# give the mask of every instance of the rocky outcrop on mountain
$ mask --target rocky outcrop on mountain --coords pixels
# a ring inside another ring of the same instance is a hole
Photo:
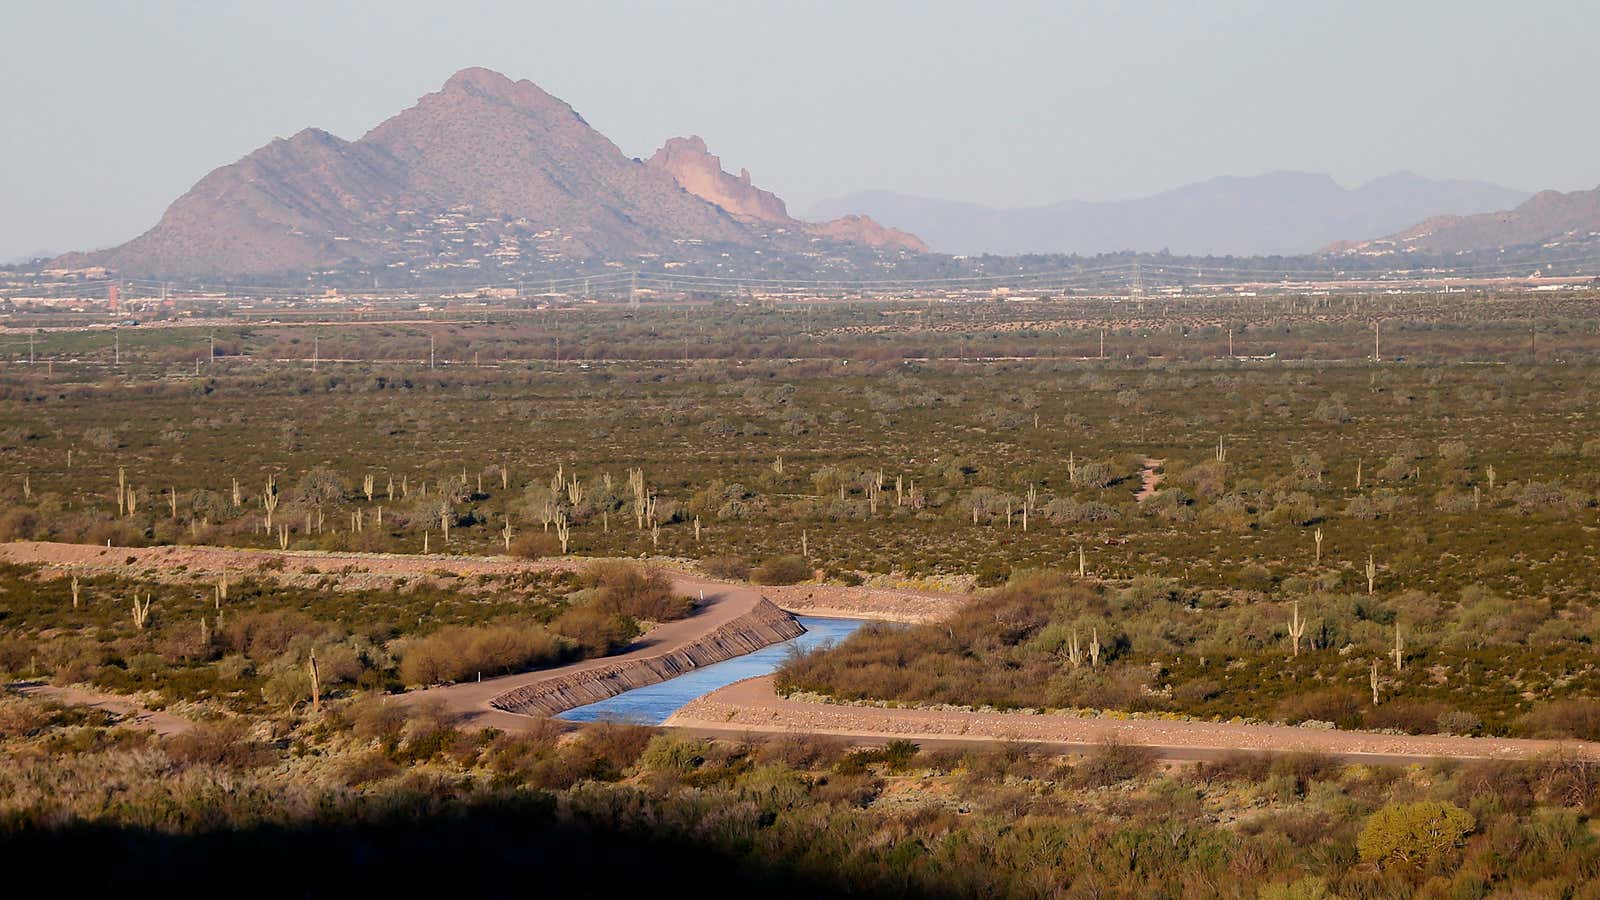
[[[1535,245],[1591,243],[1600,238],[1600,188],[1592,190],[1571,192],[1543,191],[1513,209],[1467,216],[1440,216],[1427,219],[1403,231],[1375,240],[1342,242],[1326,248],[1328,252],[1367,254],[1404,253],[1451,254],[1479,251],[1494,251],[1516,247]]]
[[[787,224],[795,222],[787,212],[784,201],[772,193],[753,186],[748,170],[744,170],[736,177],[723,170],[720,159],[709,152],[703,139],[698,136],[671,138],[646,161],[647,165],[668,173],[685,190],[746,221]]]
[[[774,194],[754,186],[748,170],[742,169],[737,177],[723,169],[720,158],[710,153],[704,140],[698,136],[671,138],[647,161],[647,165],[670,174],[684,190],[721,208],[741,221],[792,228],[808,236],[884,249],[926,252],[928,247],[913,234],[881,225],[867,216],[848,214],[830,221],[815,223],[799,221],[788,214],[784,200]]]
[[[807,238],[797,230],[772,233],[766,223],[789,220],[780,199],[722,172],[714,156],[709,167],[647,165],[628,157],[569,106],[528,81],[514,81],[487,69],[469,68],[352,143],[314,128],[277,141],[209,174],[173,204],[153,228],[126,244],[104,251],[68,254],[51,264],[60,268],[109,267],[121,275],[166,278],[267,276],[353,270],[380,271],[467,270],[589,259],[624,260],[643,254],[693,254],[693,248],[734,245],[778,252],[806,250]],[[690,191],[680,187],[679,176],[693,180],[695,171],[702,176]]]

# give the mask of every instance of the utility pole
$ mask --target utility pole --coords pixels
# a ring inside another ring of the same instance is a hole
[[[629,304],[632,309],[637,310],[639,305],[637,294],[637,270],[631,273],[630,283]]]
[[[1381,320],[1375,319],[1373,323],[1374,335],[1374,362],[1381,362],[1380,342]]]
[[[320,353],[320,337],[314,334],[314,346],[312,364],[311,368],[314,373],[317,369]]]
[[[215,353],[215,337],[213,332],[209,337],[208,368],[214,365]]]
[[[35,337],[34,333],[30,332],[29,337],[29,362],[31,366],[35,361]]]
[[[434,335],[430,334],[429,366],[430,370],[435,368],[435,363],[436,359],[435,354],[435,339]]]
[[[114,364],[120,366],[120,329],[114,329]]]

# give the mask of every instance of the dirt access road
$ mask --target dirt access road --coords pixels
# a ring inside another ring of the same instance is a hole
[[[1213,759],[1237,751],[1293,752],[1309,751],[1329,754],[1352,761],[1404,763],[1435,758],[1528,758],[1561,751],[1600,759],[1600,745],[1585,742],[1463,737],[1443,735],[1414,736],[1282,726],[1214,722],[1112,719],[1058,715],[921,709],[897,709],[791,700],[776,694],[772,675],[737,682],[688,703],[664,724],[709,736],[738,737],[754,734],[795,733],[834,735],[854,741],[906,739],[928,744],[976,744],[1018,740],[1075,751],[1112,739],[1153,748],[1165,759],[1175,761]]]

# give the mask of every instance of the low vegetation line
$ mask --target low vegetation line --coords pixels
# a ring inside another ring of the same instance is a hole
[[[628,660],[604,667],[579,670],[515,688],[493,698],[490,703],[494,708],[511,713],[553,715],[638,688],[662,682],[697,668],[734,658],[801,635],[805,630],[796,618],[763,598],[752,610],[685,646],[657,656]]]

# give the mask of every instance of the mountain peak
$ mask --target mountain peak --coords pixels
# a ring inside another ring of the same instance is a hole
[[[124,245],[91,254],[68,254],[67,262],[108,266],[122,273],[165,277],[299,274],[311,271],[365,273],[392,270],[464,276],[597,259],[612,261],[644,254],[697,254],[702,244],[790,251],[808,250],[814,235],[788,216],[781,199],[750,184],[747,173],[727,175],[699,137],[677,139],[664,149],[677,171],[631,159],[566,104],[527,80],[516,81],[489,69],[474,66],[455,73],[440,87],[352,142],[312,127],[268,143],[232,164],[214,170],[170,206],[156,226]],[[876,245],[885,236],[858,225],[823,238]],[[681,183],[695,172],[706,181],[698,188]],[[746,197],[753,206],[741,210],[732,197]]]
[[[443,90],[470,90],[490,94],[503,94],[515,89],[519,83],[500,73],[484,67],[471,66],[462,69],[453,74],[443,85]]]

